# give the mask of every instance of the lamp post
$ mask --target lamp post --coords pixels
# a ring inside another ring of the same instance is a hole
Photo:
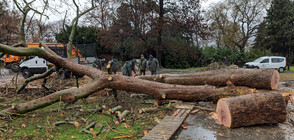
[[[120,54],[121,60],[123,60],[123,29],[120,29],[119,31],[121,39],[121,46],[120,44],[121,49]]]

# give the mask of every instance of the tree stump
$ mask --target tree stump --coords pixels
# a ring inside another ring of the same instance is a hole
[[[251,94],[235,97],[227,98],[223,98],[218,101],[216,110],[218,118],[220,124],[222,124],[227,127],[231,128],[254,125],[259,124],[271,124],[282,123],[286,121],[286,103],[285,99],[281,93],[259,93],[255,94]]]

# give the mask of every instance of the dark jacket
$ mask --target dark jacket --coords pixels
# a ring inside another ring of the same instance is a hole
[[[148,67],[150,71],[155,71],[158,67],[159,69],[159,63],[157,59],[156,58],[152,58],[152,59],[148,61]]]
[[[113,58],[110,62],[111,69],[113,72],[117,72],[119,69],[119,64],[117,59],[115,58]]]
[[[139,66],[138,66],[140,70],[146,70],[147,66],[147,62],[148,64],[147,59],[143,59],[145,60],[140,59],[140,61]]]
[[[93,67],[97,68],[101,70],[102,66],[102,63],[100,59],[98,60],[99,59],[95,59],[93,62]]]
[[[136,73],[135,66],[136,65],[131,62],[133,61],[127,61],[123,66],[121,69],[123,74],[123,75],[128,76],[132,76],[132,72],[133,70],[135,74]]]

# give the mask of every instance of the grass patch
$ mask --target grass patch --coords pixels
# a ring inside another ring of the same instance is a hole
[[[294,66],[290,66],[290,71],[294,71]],[[288,70],[288,67],[286,67],[286,70]]]
[[[0,118],[0,128],[7,130],[3,133],[0,132],[0,139],[60,139],[64,140],[77,139],[111,139],[114,137],[125,135],[134,135],[133,139],[141,139],[144,135],[144,130],[150,130],[157,124],[154,119],[155,118],[162,119],[173,110],[173,106],[163,106],[156,112],[141,114],[137,113],[141,107],[152,107],[154,104],[144,104],[141,98],[133,98],[130,100],[131,96],[123,92],[119,94],[119,102],[116,102],[114,98],[105,94],[94,95],[89,97],[85,100],[79,100],[74,105],[70,105],[66,110],[65,108],[66,104],[61,102],[56,103],[41,109],[27,113],[24,115],[4,118]],[[107,109],[120,105],[124,108],[120,111],[127,110],[133,110],[134,112],[129,114],[126,121],[119,124],[115,124],[112,116],[106,115],[100,112],[94,113],[86,111],[89,109],[93,109],[103,105],[107,105]],[[34,95],[34,93],[29,92],[25,93],[8,96],[1,104],[8,104],[25,102],[34,99],[44,95]],[[102,128],[103,128],[100,134],[94,137],[92,134],[88,134],[80,131],[92,122],[96,122],[96,127],[91,131],[97,133]],[[65,121],[67,120],[79,122],[79,126],[75,126],[71,124],[63,124],[56,126],[52,125],[58,121]],[[120,132],[118,133],[108,129],[108,124],[113,130]],[[0,110],[7,108],[2,106]],[[88,121],[84,121],[87,117]],[[41,126],[42,128],[36,127]]]

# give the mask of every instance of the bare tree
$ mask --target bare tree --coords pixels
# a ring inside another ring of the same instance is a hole
[[[237,0],[226,0],[226,1],[219,3],[215,6],[211,7],[209,13],[210,17],[213,21],[212,22],[212,27],[215,32],[217,40],[217,44],[232,47],[236,47],[243,51],[248,44],[248,40],[255,35],[258,25],[262,22],[266,8],[269,4],[269,0],[245,0],[241,1]]]
[[[19,14],[18,11],[14,10],[10,10],[6,7],[9,7],[7,2],[5,1],[1,2],[0,3],[0,16],[1,20],[0,27],[0,37],[1,35],[0,42],[4,43],[2,44],[7,44],[12,45],[12,43],[15,43],[18,39],[19,41],[19,30],[17,25],[21,19]]]

